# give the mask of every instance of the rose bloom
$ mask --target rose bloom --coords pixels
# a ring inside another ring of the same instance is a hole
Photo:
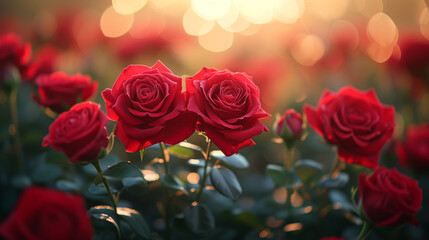
[[[259,89],[252,81],[249,76],[243,73],[237,73],[226,70],[221,71],[214,69],[203,68],[200,72],[191,77],[186,78],[186,88],[189,95],[188,109],[198,115],[197,130],[204,132],[223,153],[227,156],[237,153],[240,148],[251,146],[255,144],[251,137],[257,136],[264,131],[269,130],[258,120],[269,116],[261,107]]]
[[[35,240],[76,240],[74,239],[88,240],[92,239],[93,232],[90,220],[87,214],[84,199],[80,196],[68,194],[60,191],[42,188],[33,186],[25,189],[13,211],[9,216],[0,226],[0,235],[6,240],[18,240],[22,239]]]
[[[53,149],[64,152],[72,162],[89,162],[96,159],[102,149],[107,147],[108,143],[108,134],[106,128],[108,121],[107,117],[100,109],[99,104],[88,102],[76,104],[70,110],[59,115],[57,119],[53,122],[49,128],[49,134],[43,138],[43,146],[50,145]]]
[[[169,144],[176,144],[186,139],[194,132],[196,119],[195,115],[185,110],[186,104],[185,94],[182,91],[182,78],[175,75],[159,61],[154,66],[150,67],[142,65],[131,65],[124,69],[119,76],[111,89],[106,89],[101,93],[106,103],[107,116],[114,121],[119,121],[116,130],[116,135],[126,147],[126,151],[130,152],[134,152],[157,143],[163,142]]]
[[[307,117],[309,125],[320,135],[324,137],[327,142],[338,146],[338,155],[341,160],[349,163],[358,164],[372,168],[377,168],[382,147],[392,136],[395,124],[394,115],[394,108],[390,106],[381,105],[373,89],[363,92],[350,87],[344,87],[336,94],[326,90],[319,101],[317,108],[306,105],[304,107],[304,111]]]
[[[408,127],[406,132],[405,141],[397,147],[397,152],[399,159],[400,163],[404,166],[410,166],[414,169],[419,172],[424,172],[429,170],[429,125],[425,124],[419,125],[413,125]]]
[[[3,69],[11,66],[15,66],[19,71],[23,71],[24,66],[27,64],[30,59],[31,55],[31,47],[30,43],[23,44],[21,38],[16,35],[12,33],[11,33],[0,36],[0,71],[4,71]],[[0,76],[0,80],[3,81],[3,76]]]
[[[294,110],[293,109],[289,109],[285,111],[285,112],[276,123],[274,127],[277,135],[283,138],[287,145],[289,147],[293,146],[294,142],[298,140],[301,137],[303,128],[303,121],[301,115]]]
[[[55,72],[49,75],[42,75],[36,78],[35,82],[38,88],[38,92],[39,96],[33,95],[33,99],[40,105],[49,108],[58,113],[68,110],[72,106],[80,101],[86,101],[95,95],[99,84],[96,81],[92,82],[90,76],[78,74],[68,75],[63,72]]]
[[[42,47],[37,53],[34,60],[29,63],[25,68],[25,80],[29,80],[33,79],[39,75],[46,74],[50,74],[54,72],[56,61],[59,55],[59,50],[54,47],[50,45],[45,45],[47,46]]]
[[[418,186],[418,182],[406,176],[401,174],[395,169],[388,169],[380,167],[374,173],[367,178],[363,172],[359,177],[359,200],[360,206],[368,219],[377,226],[397,226],[407,222],[417,225],[418,221],[415,217],[421,206],[422,200],[422,191]]]

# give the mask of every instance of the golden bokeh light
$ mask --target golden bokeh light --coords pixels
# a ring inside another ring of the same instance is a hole
[[[141,170],[141,171],[143,175],[145,180],[149,182],[151,182],[156,181],[160,179],[160,175],[154,171],[152,170],[147,169],[145,170]]]
[[[423,36],[427,39],[429,40],[429,8],[424,8],[420,16],[419,23],[420,31]]]
[[[300,223],[293,223],[285,225],[283,229],[285,232],[296,231],[302,229],[303,225]]]
[[[299,63],[305,66],[310,66],[317,62],[324,54],[325,50],[324,44],[320,38],[315,35],[310,34],[306,35],[299,35],[296,37],[294,45],[291,48],[291,53],[294,59]]]
[[[348,0],[309,0],[311,1],[307,1],[308,10],[313,14],[318,17],[322,19],[329,20],[337,19],[343,16],[345,13],[347,9],[348,5]]]
[[[216,24],[207,34],[201,35],[199,37],[199,42],[202,47],[207,50],[213,52],[220,52],[224,51],[228,49],[232,46],[234,37],[233,33],[231,32],[226,31]]]
[[[236,22],[239,17],[239,8],[236,1],[231,1],[231,3],[227,11],[222,15],[216,19],[219,25],[223,28],[228,31],[233,31],[231,28],[232,25]]]
[[[398,30],[395,24],[391,18],[385,13],[380,12],[372,16],[368,23],[367,28],[367,33],[369,37],[373,40],[379,45],[385,47],[391,47],[395,45],[397,41],[398,37]]]
[[[120,14],[125,15],[129,15],[135,13],[141,9],[146,5],[147,1],[148,0],[112,0],[112,5],[115,11]]]
[[[263,1],[259,0],[238,0],[239,2],[239,6],[240,12],[242,17],[251,23],[256,24],[264,24],[269,22],[273,19],[274,11],[273,7],[274,5],[274,0],[267,0]]]
[[[367,17],[370,17],[379,12],[382,12],[383,10],[383,1],[381,0],[354,0],[354,6],[356,9],[358,11],[363,15]]]
[[[191,3],[192,9],[201,17],[207,20],[215,20],[219,18],[225,14],[228,10],[230,8],[231,2],[230,0],[192,0]]]
[[[198,173],[192,172],[188,174],[187,177],[187,181],[192,184],[197,184],[199,183],[200,177]]]
[[[122,15],[116,12],[112,6],[109,6],[103,13],[100,20],[100,26],[103,33],[106,37],[114,38],[122,36],[130,30],[133,24],[134,20],[134,15]]]
[[[305,8],[305,4],[304,0],[275,0],[274,3],[274,16],[276,20],[286,23],[293,23],[297,21],[304,14]]]
[[[215,21],[209,21],[205,19],[204,19],[195,13],[192,9],[188,9],[185,13],[183,17],[183,26],[186,33],[190,35],[197,36],[203,35],[207,33],[211,30],[212,30],[215,24]]]

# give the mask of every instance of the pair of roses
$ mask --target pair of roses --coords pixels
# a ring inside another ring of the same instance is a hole
[[[226,156],[238,153],[238,149],[255,144],[251,138],[268,129],[258,120],[269,116],[261,107],[259,89],[246,74],[205,68],[193,76],[186,78],[186,91],[182,92],[182,78],[175,75],[159,61],[153,66],[131,65],[124,69],[117,79],[112,88],[103,91],[102,95],[106,103],[107,116],[112,120],[119,122],[116,129],[116,133],[128,152],[134,152],[154,144],[161,142],[169,144],[176,144],[188,138],[196,129],[206,134]]]

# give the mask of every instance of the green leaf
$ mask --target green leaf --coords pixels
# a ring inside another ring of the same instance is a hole
[[[339,173],[337,177],[335,178],[334,178],[331,176],[330,176],[320,179],[318,183],[317,184],[318,186],[326,188],[340,188],[344,186],[348,183],[349,179],[349,175],[345,173]]]
[[[46,164],[41,164],[36,168],[31,177],[34,182],[41,183],[51,182],[55,180],[61,176],[62,172],[61,168],[58,167],[54,165]]]
[[[96,185],[93,183],[91,183],[88,189],[88,192],[93,195],[98,196],[107,196],[108,194],[108,193],[103,183]],[[118,192],[117,190],[111,187],[111,190],[114,194]]]
[[[77,192],[79,191],[79,187],[73,182],[66,180],[60,180],[56,182],[56,187],[60,190],[67,192]]]
[[[117,222],[117,220],[115,216],[116,215],[112,207],[111,207],[107,205],[100,205],[98,206],[92,207],[92,208],[88,210],[88,212],[93,220],[93,223],[98,226],[102,228],[114,228],[120,240],[121,232]]]
[[[173,175],[169,174],[161,177],[161,181],[165,186],[178,191],[182,191],[187,194],[188,193],[186,189],[185,185],[180,179]]]
[[[230,198],[234,200],[238,199],[242,192],[242,189],[240,184],[234,173],[229,169],[225,168],[219,168],[213,167],[215,168],[212,168],[210,173],[210,177],[212,184],[217,191],[223,195]]]
[[[109,154],[111,151],[114,145],[114,129],[110,134],[108,140],[108,144],[105,150],[106,150],[106,154]]]
[[[25,175],[16,175],[12,177],[12,181],[11,182],[12,186],[19,189],[23,189],[31,185],[31,181],[30,178]]]
[[[267,174],[273,181],[277,186],[282,186],[290,189],[299,187],[302,183],[301,179],[300,178],[295,172],[288,170],[285,169],[281,166],[273,164],[268,164],[266,170]]]
[[[196,154],[195,152],[199,152],[203,150],[198,146],[187,142],[181,142],[178,144],[174,145],[167,148],[170,154],[175,156],[179,158],[185,159],[194,158]]]
[[[310,185],[314,183],[320,179],[323,175],[323,167],[320,163],[313,160],[308,159],[304,159],[297,162],[294,167],[294,171],[298,174],[304,183]]]
[[[122,179],[122,183],[125,188],[129,188],[133,186],[142,185],[146,185],[146,181],[139,177],[129,177]]]
[[[124,207],[118,207],[117,210],[119,217],[128,223],[129,225],[134,231],[137,235],[144,239],[152,239],[151,232],[149,227],[146,221],[140,213],[133,209]]]
[[[210,155],[214,158],[218,159],[223,163],[229,166],[239,169],[245,169],[249,167],[249,164],[247,160],[243,155],[239,154],[235,154],[228,157],[225,156],[222,151],[218,150],[215,150],[210,152]]]
[[[138,167],[133,164],[129,162],[120,162],[108,167],[104,172],[104,176],[106,176],[110,178],[110,179],[114,178],[119,179],[123,179],[129,177],[139,177],[143,179],[144,181],[144,177],[141,171]]]
[[[139,149],[140,157],[141,162],[143,162],[144,152],[145,154],[145,148],[144,148],[140,150]]]
[[[191,231],[193,233],[200,237],[208,237],[213,231],[215,227],[215,221],[213,216],[210,210],[204,204],[200,203],[194,206],[190,206],[184,213],[185,220],[186,224]]]

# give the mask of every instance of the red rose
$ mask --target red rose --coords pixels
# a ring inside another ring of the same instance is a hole
[[[302,134],[303,126],[303,121],[301,115],[294,110],[293,109],[289,109],[285,111],[285,112],[275,124],[275,130],[277,135],[283,138],[286,143],[288,146],[292,146],[294,142],[300,138]]]
[[[420,172],[429,171],[429,125],[423,124],[421,125],[407,127],[406,135],[404,143],[399,145],[397,149],[398,156],[401,164],[405,166],[409,166],[413,167],[416,171]]]
[[[188,109],[199,116],[197,127],[197,131],[204,131],[217,147],[227,156],[237,153],[240,148],[253,145],[255,144],[251,138],[263,132],[269,130],[258,120],[270,116],[261,108],[259,88],[252,81],[250,77],[243,73],[235,73],[228,70],[219,71],[215,69],[204,68],[194,76],[186,78],[186,85],[189,98]]]
[[[86,212],[85,204],[84,200],[80,196],[67,194],[61,191],[41,188],[33,186],[26,189],[22,194],[14,210],[11,214],[0,226],[0,234],[7,240],[19,240],[23,239],[32,240],[55,240],[59,239],[66,240],[76,240],[74,239],[88,240],[92,239],[93,232],[89,218]]]
[[[392,136],[395,124],[394,115],[394,108],[390,106],[385,106],[380,103],[374,91],[370,90],[365,92],[361,92],[351,87],[344,87],[336,95],[328,90],[325,91],[316,108],[305,105],[304,110],[310,126],[315,129],[318,134],[324,137],[327,142],[338,146],[338,155],[341,160],[349,163],[358,164],[372,168],[377,168],[381,150],[385,144]]]
[[[36,78],[35,82],[38,88],[39,97],[32,95],[33,99],[40,105],[47,107],[56,112],[61,112],[65,111],[79,101],[85,101],[93,97],[97,90],[98,86],[98,82],[92,82],[90,76],[78,74],[72,75],[68,75],[62,72],[56,72],[49,75],[42,75]]]
[[[116,128],[116,133],[121,142],[126,146],[126,151],[130,152],[134,152],[160,142],[164,142],[168,144],[176,144],[186,139],[194,132],[196,118],[192,113],[185,111],[186,103],[185,95],[182,91],[182,78],[175,75],[159,61],[154,66],[150,67],[142,65],[131,65],[124,69],[119,76],[111,89],[106,89],[101,93],[106,103],[106,108],[109,119],[119,122]]]
[[[25,80],[29,80],[33,79],[39,75],[44,74],[50,74],[54,72],[56,61],[58,57],[59,53],[59,52],[55,47],[48,45],[46,45],[38,51],[34,61],[30,62],[25,69]]]
[[[70,110],[59,115],[59,117],[53,122],[49,128],[49,134],[43,138],[43,146],[49,145],[56,150],[62,151],[70,158],[71,162],[85,162],[95,160],[99,154],[102,148],[106,148],[108,141],[108,134],[106,128],[108,121],[107,117],[100,109],[99,104],[88,102],[76,104]]]
[[[31,56],[31,46],[29,43],[23,44],[21,39],[16,35],[11,33],[4,35],[0,36],[0,69],[8,65],[13,65],[20,69],[28,62]]]
[[[422,191],[418,186],[418,182],[406,176],[401,174],[395,169],[378,168],[372,175],[366,178],[363,172],[359,177],[359,200],[360,206],[364,212],[366,217],[373,223],[378,226],[396,226],[408,222],[417,225],[418,221],[415,216],[420,208],[422,201]]]

